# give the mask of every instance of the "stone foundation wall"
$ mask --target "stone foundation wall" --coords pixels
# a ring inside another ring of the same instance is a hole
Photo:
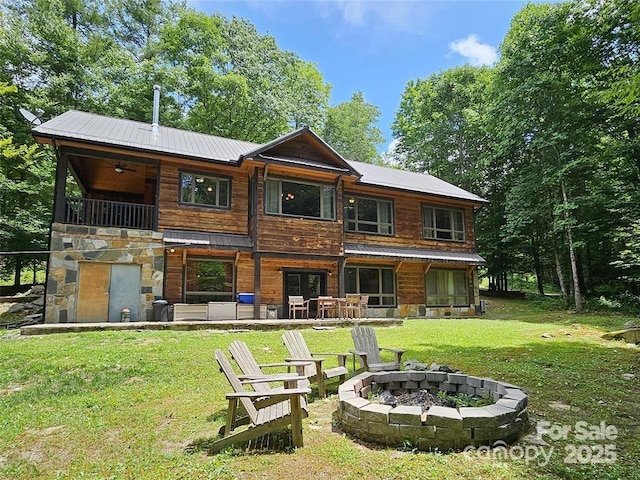
[[[339,387],[339,405],[336,416],[344,431],[362,440],[392,446],[412,445],[420,450],[458,450],[470,445],[477,446],[493,446],[497,441],[512,442],[528,428],[527,397],[519,387],[491,379],[437,371],[404,371],[406,372],[363,373],[353,377]],[[456,408],[432,406],[423,414],[421,406],[391,406],[374,403],[367,399],[371,392],[387,390],[392,392],[417,390],[424,389],[435,395],[439,391],[490,396],[496,403],[483,407],[464,407]]]
[[[79,262],[98,262],[116,264],[137,264],[141,266],[141,284],[140,299],[142,320],[150,320],[153,315],[153,300],[163,297],[164,260],[163,239],[163,232],[115,228],[91,227],[61,224],[52,225],[48,276],[45,303],[45,323],[69,323],[76,322]]]
[[[382,308],[368,307],[369,317],[374,318],[431,318],[452,317],[454,318],[476,316],[477,314],[475,305],[455,307],[428,307],[423,304],[404,304],[394,308]]]

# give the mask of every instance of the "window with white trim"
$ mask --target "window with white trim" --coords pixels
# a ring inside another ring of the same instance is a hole
[[[345,229],[349,232],[369,233],[387,235],[394,235],[393,220],[393,206],[392,201],[372,198],[347,195],[344,203],[345,213]]]
[[[423,229],[423,237],[428,239],[458,241],[465,242],[465,229],[464,214],[463,210],[442,208],[427,205],[423,205],[422,209]]]
[[[186,172],[180,172],[180,195],[181,203],[203,206],[226,208],[230,208],[230,179],[228,178],[210,176]]]
[[[335,187],[331,185],[293,181],[274,178],[269,178],[265,183],[265,212],[270,214],[330,220],[335,220]]]

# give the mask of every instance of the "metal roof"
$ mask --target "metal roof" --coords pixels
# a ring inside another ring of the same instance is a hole
[[[478,203],[487,203],[486,200],[474,194],[438,178],[428,174],[413,172],[366,163],[348,160],[347,162],[357,171],[363,176],[360,179],[357,183],[375,186],[380,186],[408,191],[423,193],[458,199],[467,200]]]
[[[70,110],[32,129],[35,136],[82,141],[111,146],[117,146],[150,152],[236,164],[243,153],[257,149],[258,144],[162,126],[157,134],[152,133],[152,124]]]
[[[485,260],[479,255],[473,252],[462,252],[438,250],[434,250],[405,247],[391,247],[374,245],[352,244],[345,244],[344,248],[345,256],[359,256],[381,258],[422,260],[428,260],[446,263],[462,263],[472,265],[477,265],[484,264]]]
[[[115,146],[147,152],[185,157],[198,160],[221,162],[237,166],[245,155],[268,155],[269,147],[277,145],[307,131],[323,143],[325,142],[307,128],[297,130],[266,144],[253,143],[162,126],[157,134],[152,133],[152,124],[71,110],[31,129],[35,137],[63,139],[90,143],[107,146]],[[359,184],[398,189],[405,191],[427,194],[468,201],[480,204],[488,202],[476,195],[428,174],[417,173],[344,159],[327,145],[328,149],[335,154],[338,159],[362,177],[356,182]],[[310,160],[296,159],[290,163],[302,167],[309,167]]]
[[[241,235],[201,232],[175,230],[164,230],[164,244],[186,245],[194,247],[204,247],[237,250],[251,250],[253,245],[248,235]]]

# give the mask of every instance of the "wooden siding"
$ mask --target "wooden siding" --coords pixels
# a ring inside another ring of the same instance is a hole
[[[337,261],[297,260],[281,258],[265,258],[263,257],[261,261],[261,303],[266,304],[281,304],[284,296],[283,287],[283,269],[292,269],[307,270],[326,271],[331,274],[327,274],[327,295],[338,297],[338,282]]]
[[[234,168],[208,168],[204,167],[196,168],[176,163],[165,162],[161,165],[160,176],[158,230],[174,229],[237,234],[248,234],[248,176],[245,170]],[[211,208],[179,204],[179,174],[181,170],[200,173],[213,176],[226,176],[231,178],[231,209]]]
[[[428,249],[456,251],[475,251],[474,222],[473,208],[467,204],[443,201],[439,198],[391,191],[381,189],[363,188],[352,185],[347,189],[345,188],[344,196],[352,195],[383,199],[393,201],[394,227],[394,235],[381,235],[349,232],[345,232],[345,243],[371,244],[396,247],[410,247]],[[424,239],[422,233],[422,206],[427,204],[447,208],[454,208],[464,210],[465,226],[465,242],[445,241]]]
[[[424,263],[412,262],[404,262],[396,273],[397,291],[397,301],[399,305],[404,304],[421,304],[425,303],[425,274],[426,266]]]
[[[179,303],[183,301],[182,294],[183,271],[182,254],[182,249],[176,248],[173,253],[167,251],[165,265],[165,299],[172,303]]]
[[[342,194],[337,194],[337,220],[319,220],[264,214],[264,169],[259,171],[257,186],[258,200],[256,250],[260,252],[283,253],[313,255],[339,256],[343,254]],[[270,176],[275,171],[274,175],[289,173],[291,179],[300,178],[300,170],[295,177],[293,172],[269,169]],[[332,184],[335,178],[319,177],[315,175],[314,180],[324,179],[327,184]],[[305,180],[311,177],[305,175]]]
[[[171,303],[178,303],[183,302],[183,252],[185,249],[180,248],[176,248],[174,252],[167,251],[165,267],[165,298]],[[254,292],[254,261],[249,253],[241,253],[236,264],[236,292]],[[186,257],[207,257],[227,259],[235,261],[235,252],[198,249],[187,249],[186,252]]]

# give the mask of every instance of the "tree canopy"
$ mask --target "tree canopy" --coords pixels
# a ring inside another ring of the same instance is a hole
[[[296,53],[280,49],[272,36],[260,34],[247,20],[202,13],[190,8],[182,0],[11,0],[0,5],[0,82],[3,86],[0,113],[2,147],[0,177],[3,187],[0,216],[3,220],[0,235],[0,251],[46,249],[48,226],[50,222],[55,159],[50,149],[33,145],[29,124],[19,115],[19,108],[41,112],[45,120],[71,109],[147,122],[151,121],[154,83],[162,86],[160,122],[164,125],[259,143],[266,142],[303,125],[309,125],[318,132],[336,121],[328,119],[331,88],[315,64],[303,60]],[[370,160],[380,139],[376,135],[377,107],[361,102],[365,117],[356,124],[369,133],[350,154],[365,155],[361,160]],[[353,130],[343,124],[332,127],[332,139],[342,145],[353,144]],[[13,256],[2,261],[5,270],[21,268]]]
[[[581,311],[585,294],[589,297],[626,292],[639,293],[640,276],[637,238],[639,218],[639,155],[637,133],[639,102],[640,7],[632,0],[614,0],[607,2],[577,0],[554,4],[528,4],[515,16],[501,47],[501,58],[493,68],[457,67],[408,84],[394,123],[394,134],[399,140],[400,161],[409,168],[429,172],[486,197],[492,203],[478,212],[478,250],[486,257],[488,274],[497,279],[509,272],[535,272],[540,294],[544,283],[555,283],[567,296],[570,290],[575,308]]]

